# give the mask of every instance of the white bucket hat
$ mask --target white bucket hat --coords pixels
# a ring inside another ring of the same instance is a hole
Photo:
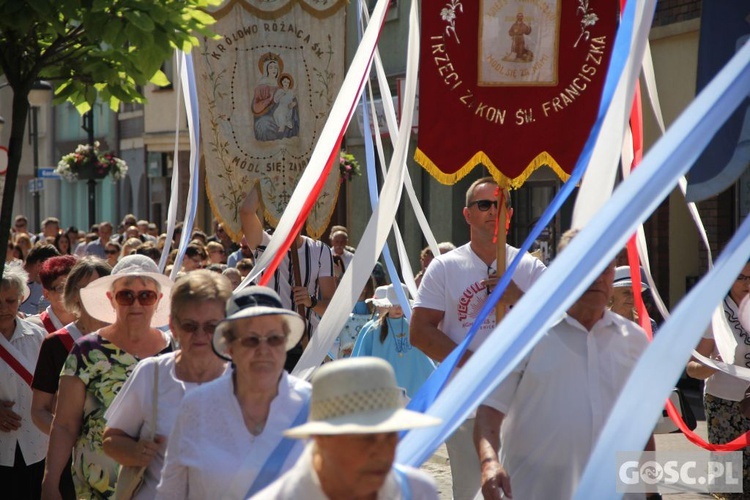
[[[219,323],[214,332],[212,342],[213,348],[217,355],[231,362],[231,357],[228,351],[228,345],[223,333],[229,328],[231,322],[243,318],[248,318],[267,315],[280,315],[289,328],[289,333],[285,347],[287,351],[297,345],[305,330],[305,323],[302,317],[295,312],[284,308],[278,295],[273,289],[263,286],[248,286],[232,296],[227,302],[226,309],[226,319]]]
[[[160,273],[154,261],[145,255],[130,255],[121,259],[114,267],[110,275],[98,278],[80,290],[81,303],[90,316],[101,321],[113,323],[116,318],[114,309],[106,294],[110,291],[115,281],[127,277],[151,278],[159,285],[162,296],[151,321],[151,327],[159,327],[167,325],[169,321],[171,289],[174,283],[166,276]]]
[[[375,307],[388,308],[401,305],[399,301],[393,283],[385,286],[379,287],[376,289],[375,296],[371,302]],[[413,305],[413,300],[410,299],[408,289],[402,284],[402,286],[410,305]],[[378,292],[381,288],[384,289],[381,296],[378,296]]]
[[[369,357],[360,357],[339,360],[326,364],[316,371],[312,383],[313,387],[309,420],[306,424],[284,431],[285,435],[294,438],[305,438],[316,435],[364,434],[386,433],[436,425],[440,423],[440,419],[403,408],[402,392],[397,386],[393,369],[387,362],[379,358]]]

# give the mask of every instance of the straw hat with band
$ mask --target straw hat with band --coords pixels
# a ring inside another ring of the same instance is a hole
[[[326,364],[316,371],[312,382],[313,388],[312,393],[310,415],[307,423],[283,432],[286,436],[294,438],[305,438],[318,435],[363,434],[388,433],[436,425],[440,423],[440,419],[420,413],[405,409],[403,405],[402,390],[398,388],[392,367],[383,359],[371,357],[359,357],[339,360]]]
[[[174,284],[168,277],[160,273],[156,265],[152,259],[143,255],[129,255],[121,259],[114,267],[110,275],[98,278],[80,290],[81,303],[88,313],[96,319],[109,323],[114,323],[116,316],[114,309],[107,295],[117,280],[124,278],[149,278],[157,283],[162,295],[151,321],[151,327],[160,327],[169,324],[171,288]]]
[[[377,288],[375,296],[372,300],[373,307],[388,308],[401,305],[399,301],[393,283],[385,286]],[[413,300],[410,299],[408,289],[402,284],[403,289],[406,296],[409,300],[409,304],[413,306]],[[379,298],[377,291],[381,289],[384,289]]]
[[[213,348],[217,355],[227,360],[232,361],[224,334],[231,326],[231,322],[239,319],[270,315],[279,315],[289,328],[289,332],[285,347],[287,351],[297,345],[305,329],[305,323],[302,317],[295,312],[284,308],[278,295],[273,289],[262,286],[248,286],[232,296],[227,302],[226,309],[226,319],[219,323],[214,332],[212,342]]]

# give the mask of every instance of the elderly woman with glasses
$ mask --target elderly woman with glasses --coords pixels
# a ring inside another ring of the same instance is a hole
[[[31,414],[32,391],[30,385],[35,362],[44,336],[44,330],[18,317],[19,304],[30,294],[27,284],[28,274],[18,265],[5,265],[0,282],[0,484],[4,498],[38,498],[44,469],[44,460],[47,447],[47,437],[32,424]]]
[[[119,465],[102,451],[105,412],[124,383],[132,373],[138,360],[171,350],[171,337],[156,328],[168,324],[168,306],[172,282],[159,272],[153,261],[146,256],[132,255],[120,260],[110,276],[102,277],[92,282],[80,291],[82,306],[96,319],[111,324],[80,338],[75,342],[62,370],[60,378],[58,402],[52,426],[43,487],[44,498],[60,498],[58,487],[61,473],[73,451],[73,477],[77,498],[109,498],[113,496]]]
[[[140,499],[154,499],[161,474],[166,448],[166,440],[175,424],[180,404],[186,393],[222,375],[227,368],[227,363],[213,352],[211,342],[217,324],[225,318],[225,305],[231,294],[231,284],[225,276],[205,270],[197,270],[178,279],[171,293],[170,329],[180,346],[180,350],[140,362],[105,414],[107,425],[104,431],[104,451],[122,465],[147,467],[143,484],[133,498]],[[155,413],[157,422],[152,421]],[[152,441],[147,438],[156,435]],[[154,400],[158,404],[153,408]]]
[[[287,350],[296,345],[304,330],[304,322],[298,314],[282,307],[280,298],[272,289],[264,287],[248,287],[233,296],[227,304],[227,318],[214,330],[213,345],[216,353],[232,362],[233,369],[227,374],[188,393],[181,404],[175,425],[169,437],[166,460],[156,498],[170,499],[245,498],[263,488],[292,466],[302,452],[303,445],[283,438],[284,431],[306,420],[311,389],[308,383],[288,375],[283,369]]]

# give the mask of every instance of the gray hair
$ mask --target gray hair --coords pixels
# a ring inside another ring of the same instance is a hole
[[[16,289],[19,293],[19,299],[29,294],[30,292],[27,284],[28,280],[28,274],[21,265],[19,265],[8,263],[4,268],[2,276],[2,280],[0,280],[0,288],[5,289],[12,287]]]

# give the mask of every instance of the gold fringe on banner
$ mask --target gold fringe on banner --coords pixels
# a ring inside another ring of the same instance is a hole
[[[533,159],[518,176],[511,178],[505,175],[483,151],[478,151],[460,168],[455,173],[444,173],[421,149],[417,148],[415,154],[414,159],[437,180],[443,184],[454,185],[473,170],[477,165],[484,165],[501,187],[516,189],[523,185],[533,172],[543,166],[550,167],[562,181],[566,181],[570,176],[562,168],[553,157],[546,152],[542,152]]]

